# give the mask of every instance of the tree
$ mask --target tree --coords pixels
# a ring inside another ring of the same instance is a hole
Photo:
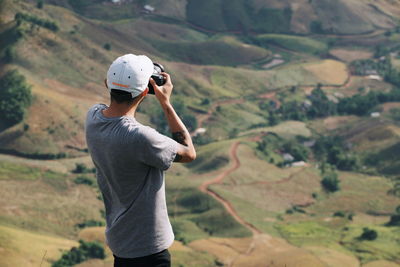
[[[339,185],[340,181],[336,172],[331,172],[329,173],[324,175],[323,180],[322,178],[321,183],[325,190],[326,190],[329,192],[335,192],[341,189]]]
[[[19,74],[17,70],[11,70],[6,73],[0,80],[0,112],[2,115],[0,119],[7,126],[11,126],[22,121],[26,112],[26,109],[31,105],[32,99],[31,87],[27,84],[24,75]]]
[[[103,48],[109,51],[111,50],[111,45],[109,43],[105,43],[103,46]]]
[[[44,4],[43,0],[38,0],[37,3],[37,5],[36,5],[38,9],[42,9]]]
[[[364,229],[363,227],[363,232],[359,237],[360,240],[365,240],[370,241],[374,240],[378,237],[378,233],[375,230],[367,228],[366,226]]]

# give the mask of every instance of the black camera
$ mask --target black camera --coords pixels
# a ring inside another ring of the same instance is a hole
[[[161,86],[165,84],[166,83],[166,79],[165,78],[161,73],[162,72],[164,72],[164,68],[161,64],[157,63],[153,63],[154,67],[153,73],[151,77],[152,78],[154,79],[155,83],[159,86]],[[149,82],[148,86],[149,90],[148,94],[155,94],[154,89],[151,83]]]

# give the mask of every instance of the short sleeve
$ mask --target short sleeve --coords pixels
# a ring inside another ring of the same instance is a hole
[[[172,163],[175,158],[178,148],[178,143],[174,140],[167,136],[161,134],[155,130],[149,127],[145,127],[142,132],[141,136],[142,140],[141,148],[142,148],[141,152],[142,158],[143,163],[162,170],[166,170],[170,167]]]

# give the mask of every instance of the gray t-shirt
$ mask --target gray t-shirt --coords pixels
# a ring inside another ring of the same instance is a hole
[[[106,241],[112,252],[118,257],[127,258],[141,257],[159,252],[169,247],[175,239],[168,216],[165,195],[164,171],[169,168],[177,153],[178,143],[172,139],[159,133],[152,128],[141,124],[132,117],[125,116],[112,118],[105,117],[101,111],[108,107],[103,104],[96,104],[88,111],[86,121],[86,139],[89,151],[96,168],[96,173],[98,184],[103,196],[106,214]]]

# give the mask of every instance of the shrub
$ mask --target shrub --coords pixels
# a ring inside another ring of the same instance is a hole
[[[42,9],[44,4],[43,0],[38,0],[36,6],[38,9]]]
[[[331,173],[326,174],[321,181],[321,183],[325,190],[329,192],[335,192],[339,190],[340,190],[340,185],[339,187],[340,179],[339,181],[338,176],[335,172],[331,172]]]
[[[109,51],[111,50],[111,45],[109,43],[105,43],[103,46],[103,48]]]
[[[375,230],[367,228],[363,228],[363,232],[359,237],[360,240],[365,240],[370,241],[374,240],[378,237],[378,233]]]
[[[334,213],[333,216],[336,217],[345,217],[345,213],[342,211],[338,211]]]
[[[97,242],[86,242],[82,240],[78,240],[80,244],[78,248],[73,246],[70,251],[64,252],[60,259],[52,264],[52,267],[68,267],[82,262],[89,259],[94,258],[105,259],[105,254],[103,246]]]
[[[87,220],[89,221],[84,221],[86,222],[76,224],[75,226],[79,228],[91,227],[98,226],[104,226],[105,224],[105,223],[101,221],[91,220]]]
[[[0,80],[0,113],[2,114],[1,119],[7,126],[11,126],[23,120],[26,110],[30,106],[32,99],[31,86],[27,85],[24,75],[19,74],[17,70],[11,70],[6,73]]]
[[[400,214],[395,214],[390,217],[390,221],[385,225],[388,226],[400,226]]]
[[[95,184],[94,179],[90,178],[86,176],[79,176],[75,178],[74,182],[77,184],[85,184],[91,186],[93,186]]]
[[[87,168],[87,166],[83,163],[76,163],[75,168],[72,172],[75,173],[95,173],[96,169],[94,168]]]

